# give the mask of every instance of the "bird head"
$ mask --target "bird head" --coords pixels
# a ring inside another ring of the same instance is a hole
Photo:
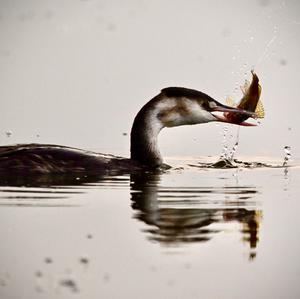
[[[224,112],[237,113],[250,117],[254,115],[254,113],[222,104],[212,98],[206,94],[196,90],[178,87],[170,87],[162,90],[162,96],[164,96],[164,100],[158,105],[159,109],[157,116],[165,127],[171,127],[183,125],[189,125],[205,123],[214,121],[237,124],[232,122],[233,121],[223,116]],[[251,126],[256,125],[246,122],[242,122],[237,125],[246,126]]]

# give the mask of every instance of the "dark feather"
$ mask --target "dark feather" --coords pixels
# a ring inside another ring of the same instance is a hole
[[[211,101],[216,101],[208,95],[202,92],[197,90],[180,87],[169,87],[161,90],[161,92],[167,96],[168,97],[184,97],[192,99],[199,99]]]
[[[60,174],[73,173],[100,174],[116,168],[123,170],[128,168],[129,163],[129,159],[118,157],[111,155],[104,155],[69,147],[53,145],[29,144],[0,147],[0,175],[10,175],[21,174],[25,175],[30,174]]]

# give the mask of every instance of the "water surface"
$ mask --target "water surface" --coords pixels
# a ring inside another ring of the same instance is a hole
[[[262,167],[255,168],[211,169],[196,167],[199,163],[198,158],[185,161],[169,160],[174,168],[164,173],[148,173],[117,176],[70,178],[59,181],[31,180],[31,185],[25,181],[0,187],[0,230],[2,238],[0,261],[0,290],[1,298],[113,298],[299,298],[300,263],[299,258],[300,245],[299,238],[299,188],[300,169],[296,166],[280,168]]]

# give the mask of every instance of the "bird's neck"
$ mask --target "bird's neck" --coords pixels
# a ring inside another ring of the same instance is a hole
[[[162,158],[158,148],[158,135],[162,128],[164,127],[157,117],[157,109],[155,109],[155,106],[148,103],[141,109],[135,118],[131,131],[131,159],[145,165],[152,167],[159,167],[162,163]]]

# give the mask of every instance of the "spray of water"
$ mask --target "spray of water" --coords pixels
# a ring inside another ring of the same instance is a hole
[[[238,127],[237,133],[236,140],[234,145],[229,153],[228,158],[228,160],[232,162],[234,160],[234,156],[238,148],[239,144],[239,139],[240,127]]]
[[[259,58],[255,66],[257,67],[259,65],[269,56],[270,56],[270,50],[272,45],[277,38],[277,36],[276,31],[275,31],[273,36],[266,45],[266,46],[262,54]]]
[[[284,149],[285,156],[284,157],[283,165],[284,167],[288,166],[288,162],[290,161],[291,157],[291,147],[289,146],[285,146]]]
[[[220,158],[222,160],[227,159],[228,153],[227,136],[228,130],[228,126],[223,126],[222,134],[223,134],[222,151]]]
[[[230,162],[233,162],[235,154],[238,148],[239,142],[239,134],[240,130],[238,126],[238,129],[235,142],[232,148],[229,145],[229,137],[233,138],[233,134],[228,137],[228,130],[229,130],[228,126],[224,126],[223,129],[222,133],[223,137],[222,148],[222,152],[220,158],[220,160],[226,160]]]

